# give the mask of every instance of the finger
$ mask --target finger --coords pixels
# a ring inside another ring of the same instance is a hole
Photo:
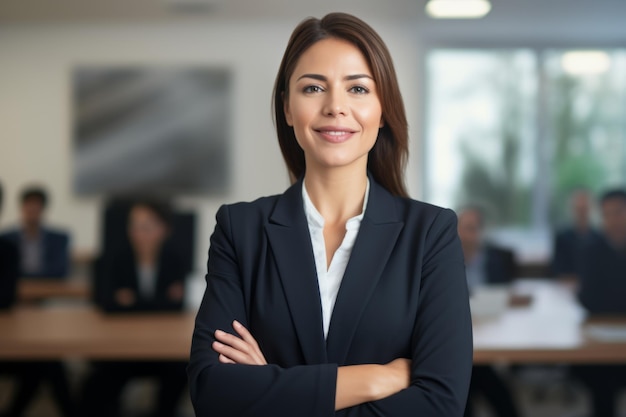
[[[245,353],[249,353],[252,351],[252,347],[245,341],[238,337],[218,329],[215,333],[215,338],[219,341],[226,345],[230,346],[233,348]]]
[[[239,322],[236,319],[233,323],[233,327],[238,334],[253,348],[254,354],[257,358],[260,364],[268,364],[256,340],[248,330],[248,329]]]
[[[244,340],[252,346],[257,347],[258,349],[258,345],[256,341],[249,331],[248,332],[247,328],[240,323],[236,320],[233,323],[233,327],[234,329],[242,338]]]
[[[248,355],[242,352],[227,345],[223,344],[219,342],[213,342],[212,346],[213,350],[220,354],[225,356],[236,363],[240,364],[257,365],[256,361]]]
[[[229,358],[222,354],[220,354],[218,358],[221,363],[230,364],[236,364],[236,362],[235,362]]]
[[[252,335],[247,329],[247,328],[240,323],[236,319],[233,323],[233,327],[238,334],[242,337],[244,341],[248,343],[252,350],[248,353],[255,356],[259,364],[267,364],[264,356],[256,340]]]

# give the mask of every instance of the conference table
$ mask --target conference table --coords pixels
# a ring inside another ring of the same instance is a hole
[[[125,360],[124,359],[184,360],[188,358],[195,316],[194,312],[137,314],[133,313],[124,313],[106,314],[89,305],[60,305],[46,306],[18,305],[10,311],[0,313],[0,359],[30,360],[43,359],[68,359],[72,358]]]
[[[20,303],[31,303],[45,301],[51,299],[59,299],[87,301],[90,297],[90,287],[87,279],[81,278],[66,279],[48,278],[39,278],[35,279],[29,278],[22,278],[18,280],[17,291],[17,298]]]
[[[0,312],[0,359],[26,360],[75,358],[120,360],[125,359],[184,360],[188,358],[195,315],[193,310],[180,313],[122,314],[105,314],[87,303],[70,305],[59,304],[47,305],[18,304],[10,311]],[[526,298],[527,302],[504,306],[501,311],[478,314],[474,316],[474,360],[476,364],[573,363],[626,363],[626,318],[610,317],[588,318],[577,303],[572,292],[564,286],[549,281],[528,280],[518,282],[506,290],[506,297]]]

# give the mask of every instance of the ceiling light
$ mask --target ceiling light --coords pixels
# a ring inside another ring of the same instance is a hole
[[[425,6],[425,10],[428,16],[439,19],[469,19],[482,18],[490,12],[491,8],[491,3],[487,0],[429,0]]]
[[[589,50],[581,50],[577,51],[569,51],[563,54],[561,58],[561,66],[565,72],[571,75],[591,75],[604,73],[608,71],[611,65],[611,58],[605,51]]]

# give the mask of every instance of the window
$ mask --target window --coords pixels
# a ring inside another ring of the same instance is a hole
[[[480,204],[485,210],[493,229],[493,238],[516,248],[523,261],[545,261],[550,255],[551,229],[568,222],[567,196],[576,187],[586,187],[595,192],[626,183],[626,50],[609,50],[596,52],[609,63],[604,67],[592,67],[574,73],[565,63],[573,55],[571,50],[542,49],[433,49],[426,57],[426,80],[425,184],[426,198],[435,204],[455,208],[468,204]]]

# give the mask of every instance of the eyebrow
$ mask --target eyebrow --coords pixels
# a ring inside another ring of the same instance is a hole
[[[305,78],[309,78],[325,82],[328,81],[327,77],[323,75],[317,74],[304,74],[295,81],[299,81],[301,79]],[[373,80],[373,77],[367,74],[352,74],[354,75],[349,75],[345,77],[344,76],[344,81],[350,81],[359,79],[366,78]]]

